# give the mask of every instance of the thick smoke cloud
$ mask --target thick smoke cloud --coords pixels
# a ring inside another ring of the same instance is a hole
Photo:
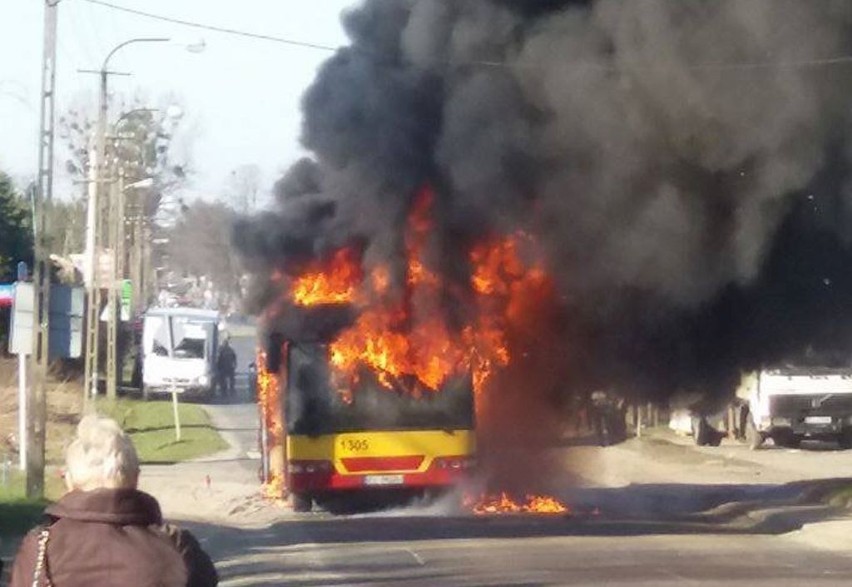
[[[834,58],[852,54],[852,4],[844,1],[758,0],[599,0],[595,2],[479,0],[373,0],[343,17],[352,43],[326,62],[304,97],[303,141],[315,160],[300,162],[277,184],[277,209],[239,225],[235,242],[259,278],[257,310],[269,302],[274,286],[263,278],[354,239],[364,243],[364,262],[395,260],[400,251],[401,228],[417,188],[429,182],[437,191],[441,246],[434,264],[455,280],[465,277],[457,244],[522,229],[535,236],[561,292],[564,331],[546,334],[578,352],[569,384],[616,386],[623,390],[657,398],[687,387],[728,393],[740,369],[792,358],[813,349],[849,357],[852,350],[852,300],[849,161],[851,66]]]

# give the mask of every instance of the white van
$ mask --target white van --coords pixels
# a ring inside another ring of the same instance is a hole
[[[215,386],[215,368],[218,351],[218,333],[220,317],[217,311],[178,307],[174,308],[153,308],[147,311],[144,317],[142,344],[142,384],[143,396],[147,399],[151,394],[176,392],[212,397]]]

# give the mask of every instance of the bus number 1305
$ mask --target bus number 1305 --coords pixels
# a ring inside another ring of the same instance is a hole
[[[352,452],[361,452],[365,451],[369,449],[369,442],[365,439],[342,439],[341,442],[342,447],[345,451]]]

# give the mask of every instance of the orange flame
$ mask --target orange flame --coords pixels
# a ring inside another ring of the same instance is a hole
[[[296,279],[292,286],[292,299],[297,305],[308,306],[320,304],[331,304],[348,303],[354,300],[358,283],[362,278],[359,255],[354,248],[344,248],[336,251],[326,264],[315,263],[310,266],[307,271]]]
[[[267,443],[268,448],[267,455],[274,454],[276,447],[283,452],[284,440],[284,431],[281,416],[281,409],[279,383],[278,375],[269,371],[266,352],[258,349],[256,358],[257,372],[257,392],[259,409],[268,434]],[[262,490],[263,495],[270,498],[277,499],[282,498],[285,488],[283,462],[270,466],[269,478],[265,480]]]
[[[522,244],[532,244],[532,239],[521,233],[480,245],[473,249],[469,258],[472,268],[470,287],[475,296],[474,314],[467,326],[455,331],[443,319],[447,288],[438,274],[430,268],[427,255],[432,226],[431,211],[434,196],[426,188],[417,197],[410,213],[405,241],[407,260],[404,278],[405,290],[402,296],[393,297],[389,287],[391,272],[387,265],[377,265],[364,280],[359,257],[352,248],[339,249],[325,265],[313,265],[293,282],[291,296],[297,304],[305,306],[327,303],[358,303],[362,307],[355,324],[341,333],[330,345],[330,357],[338,390],[345,395],[349,395],[359,379],[358,368],[369,367],[381,385],[389,389],[399,389],[399,383],[410,381],[402,387],[413,393],[437,391],[448,379],[471,372],[478,397],[494,371],[507,365],[511,359],[506,329],[514,322],[520,323],[527,304],[534,304],[550,283],[542,268],[524,262],[519,252]]]
[[[502,492],[498,495],[492,496],[484,495],[477,499],[469,496],[465,498],[464,505],[477,515],[488,515],[512,513],[559,514],[570,514],[570,509],[554,497],[548,496],[526,495],[524,502],[515,501],[506,492]]]

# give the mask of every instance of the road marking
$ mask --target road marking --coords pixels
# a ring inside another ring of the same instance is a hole
[[[409,548],[405,548],[404,550],[410,554],[420,566],[425,566],[425,562],[421,556],[413,550]]]

